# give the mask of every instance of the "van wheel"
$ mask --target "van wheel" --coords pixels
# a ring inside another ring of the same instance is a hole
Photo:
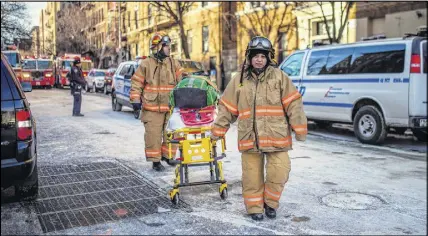
[[[122,107],[122,105],[118,103],[115,93],[113,93],[112,96],[112,110],[115,111],[121,111]]]
[[[22,200],[34,200],[37,198],[39,186],[38,185],[38,174],[37,163],[34,167],[33,173],[27,179],[23,184],[15,186],[15,193],[16,197]]]
[[[392,128],[394,129],[396,134],[400,135],[404,135],[407,130],[407,128],[401,127],[394,127],[396,128]]]
[[[382,113],[375,106],[367,105],[359,109],[354,118],[354,132],[356,136],[361,143],[372,144],[379,144],[383,142],[387,134],[387,129]]]
[[[427,142],[427,132],[426,130],[418,129],[412,129],[413,134],[418,140],[419,141],[423,142]]]

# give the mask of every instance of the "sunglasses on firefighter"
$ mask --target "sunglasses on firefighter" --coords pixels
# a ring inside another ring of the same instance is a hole
[[[268,50],[272,49],[272,45],[270,41],[266,38],[265,37],[257,36],[250,41],[248,47],[250,48],[248,49],[257,48],[259,47],[259,44],[263,48],[267,50]]]

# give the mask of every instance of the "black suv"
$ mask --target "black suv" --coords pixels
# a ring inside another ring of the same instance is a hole
[[[35,121],[32,115],[29,104],[23,91],[31,91],[31,84],[21,84],[16,78],[15,74],[12,69],[5,56],[1,52],[1,146],[1,188],[4,189],[15,185],[15,193],[18,198],[25,199],[36,199],[38,192],[38,176],[37,167],[36,136],[36,130]]]

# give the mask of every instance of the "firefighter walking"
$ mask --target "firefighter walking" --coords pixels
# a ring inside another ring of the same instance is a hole
[[[263,212],[270,218],[276,218],[276,210],[279,206],[279,201],[285,184],[288,180],[291,167],[288,151],[292,149],[292,130],[294,130],[296,139],[303,142],[306,138],[307,130],[307,120],[303,110],[303,105],[300,93],[296,89],[291,80],[280,69],[276,68],[273,60],[274,52],[271,42],[267,38],[258,36],[249,41],[246,52],[246,58],[241,70],[228,85],[220,101],[219,114],[213,126],[213,139],[223,137],[229,128],[230,124],[238,120],[238,147],[242,155],[242,190],[247,213],[255,220],[263,220]],[[265,158],[266,160],[266,178],[264,174]]]
[[[178,62],[170,57],[170,47],[171,41],[168,35],[163,32],[157,32],[152,37],[150,41],[150,47],[152,54],[141,62],[136,72],[131,79],[130,99],[134,109],[142,109],[141,121],[145,124],[145,150],[146,160],[153,163],[153,169],[161,172],[164,168],[160,161],[164,160],[170,165],[175,165],[168,157],[168,147],[166,143],[167,139],[166,136],[165,127],[169,118],[169,93],[181,79],[182,73],[182,68]],[[175,155],[176,148],[174,146],[172,154]]]

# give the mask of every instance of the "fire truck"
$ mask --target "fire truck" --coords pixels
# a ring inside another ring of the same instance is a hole
[[[24,58],[24,62],[22,66],[22,77],[26,79],[29,78],[31,79],[31,83],[33,87],[53,88],[51,87],[55,84],[53,72],[53,61],[48,58],[49,57],[43,56],[36,58],[33,56],[27,56]]]
[[[6,50],[2,50],[2,52],[5,56],[13,69],[16,75],[16,76],[21,83],[25,81],[26,82],[31,82],[29,78],[24,80],[21,75],[22,69],[22,60],[21,55],[17,49],[18,48],[14,45],[9,45],[4,48]]]
[[[64,88],[64,86],[69,86],[70,82],[67,77],[67,73],[71,70],[73,63],[75,57],[79,57],[81,59],[82,71],[85,78],[89,72],[92,68],[93,63],[89,57],[83,57],[79,54],[65,54],[64,56],[58,57],[56,61],[55,74],[55,83],[56,87],[60,88]]]

